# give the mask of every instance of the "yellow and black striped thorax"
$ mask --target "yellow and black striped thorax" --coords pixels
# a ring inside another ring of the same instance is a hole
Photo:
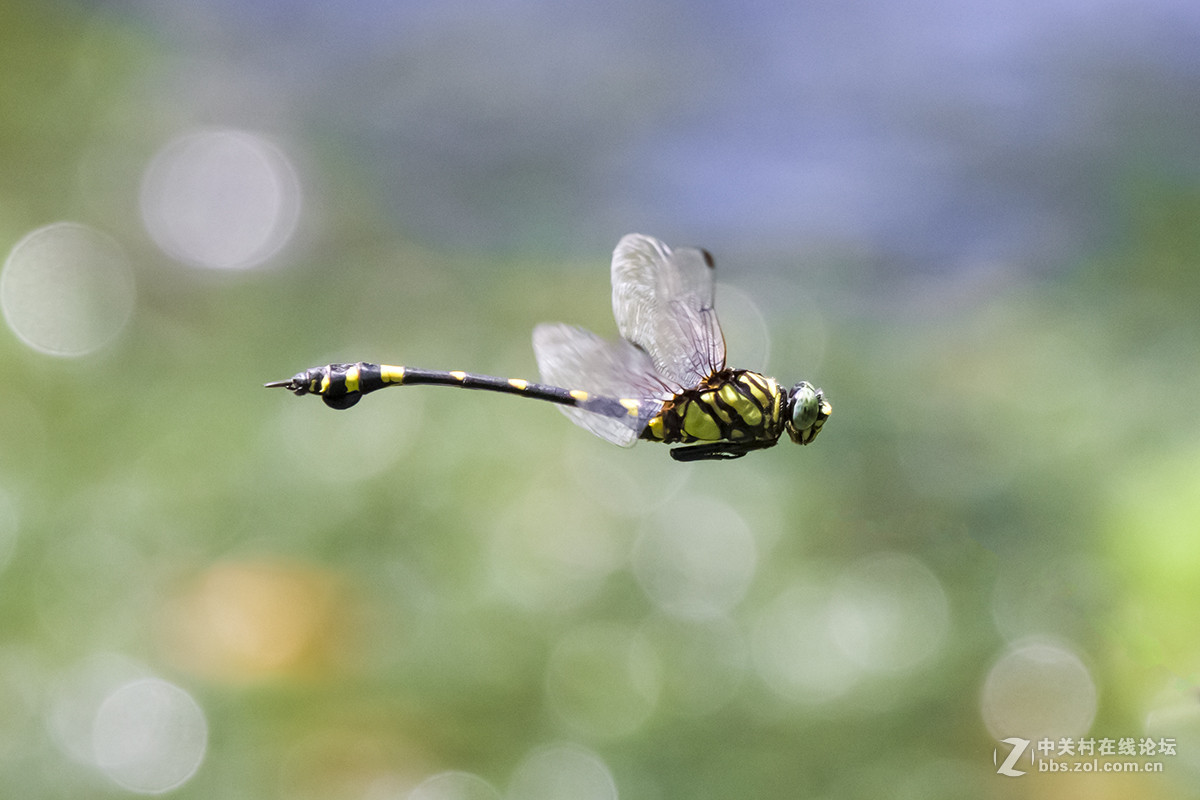
[[[774,379],[755,372],[743,370],[723,370],[712,375],[697,387],[682,391],[666,402],[658,415],[651,419],[641,434],[641,439],[669,443],[688,443],[706,441],[752,442],[777,440],[784,430],[787,404],[786,393]]]

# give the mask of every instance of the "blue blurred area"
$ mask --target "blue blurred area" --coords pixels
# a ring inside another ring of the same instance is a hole
[[[347,167],[367,175],[398,229],[430,242],[465,248],[593,252],[633,226],[761,252],[847,244],[877,252],[909,269],[951,272],[978,261],[1015,260],[1042,268],[1112,244],[1114,174],[1144,171],[1195,178],[1193,144],[1200,132],[1193,98],[1200,85],[1200,11],[1188,0],[1087,2],[743,3],[620,2],[576,5],[512,2],[118,4],[148,22],[178,56],[218,63],[242,76],[219,99],[253,118],[266,110],[283,114],[340,150]],[[180,100],[204,100],[212,85],[195,74]]]

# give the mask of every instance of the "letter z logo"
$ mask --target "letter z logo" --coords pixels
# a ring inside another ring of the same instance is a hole
[[[1030,740],[1014,737],[1002,739],[1002,743],[1009,744],[1012,748],[1005,760],[998,766],[997,773],[1006,776],[1017,777],[1025,774],[1024,770],[1015,769],[1014,765],[1024,753],[1030,744]],[[998,748],[993,755],[994,764],[998,761]]]

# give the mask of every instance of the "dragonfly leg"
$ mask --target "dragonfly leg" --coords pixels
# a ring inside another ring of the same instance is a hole
[[[670,452],[672,458],[681,462],[687,462],[705,460],[729,460],[739,458],[752,451],[774,446],[775,441],[753,441],[751,442],[718,442],[672,448]]]

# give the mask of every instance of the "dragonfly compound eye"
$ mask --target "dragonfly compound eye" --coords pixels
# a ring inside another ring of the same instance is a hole
[[[804,431],[812,427],[818,417],[822,399],[820,394],[810,383],[802,382],[792,389],[793,406],[792,417],[792,424],[799,431]]]

